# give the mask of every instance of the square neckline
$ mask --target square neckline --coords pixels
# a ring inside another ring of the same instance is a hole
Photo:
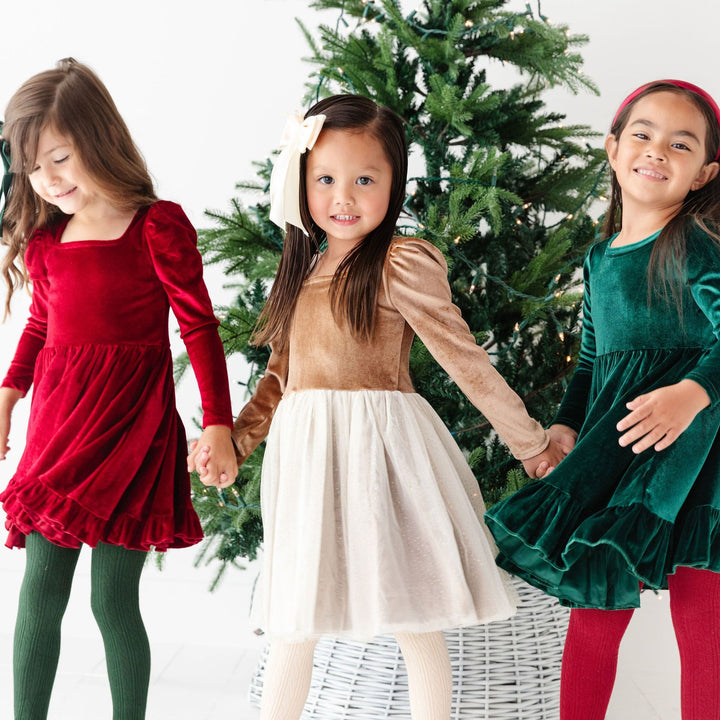
[[[55,245],[62,248],[66,248],[76,246],[86,247],[111,245],[115,245],[123,241],[134,227],[145,207],[139,207],[136,211],[131,220],[121,235],[115,238],[107,239],[85,239],[62,242],[62,236],[67,225],[73,216],[69,215],[65,216],[58,228],[55,240]]]

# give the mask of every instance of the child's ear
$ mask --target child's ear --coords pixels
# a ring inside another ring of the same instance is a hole
[[[609,134],[606,139],[605,144],[605,149],[608,156],[609,162],[614,171],[615,167],[615,162],[617,155],[618,144],[618,140],[614,134]]]
[[[690,188],[693,191],[698,190],[717,177],[718,173],[720,170],[720,164],[717,162],[712,162],[707,164],[703,167]]]

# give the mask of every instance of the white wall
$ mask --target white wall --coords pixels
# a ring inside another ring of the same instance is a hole
[[[183,0],[129,0],[112,5],[91,0],[67,0],[63,4],[46,0],[17,0],[2,4],[3,37],[0,41],[0,114],[13,91],[30,75],[53,66],[58,58],[70,55],[91,65],[107,84],[148,162],[161,196],[181,203],[196,226],[205,225],[204,209],[225,209],[239,179],[253,179],[252,160],[264,160],[277,145],[286,111],[299,107],[312,66],[301,61],[308,49],[294,18],[301,17],[312,30],[322,21],[334,25],[335,12],[321,15],[299,0],[206,0],[200,3]],[[680,77],[696,82],[720,99],[714,43],[703,36],[703,29],[718,27],[720,6],[713,0],[634,2],[630,0],[607,0],[603,3],[574,0],[543,0],[542,11],[555,23],[567,23],[573,33],[590,35],[591,41],[583,50],[586,72],[600,87],[601,97],[584,94],[577,97],[556,89],[547,94],[550,106],[568,115],[568,122],[585,123],[604,133],[619,101],[640,83],[661,77]],[[5,373],[26,315],[27,299],[19,294],[13,302],[13,316],[0,330],[0,372]],[[27,407],[26,403],[16,411],[11,458],[0,467],[0,487],[9,478],[21,448]],[[198,397],[192,378],[180,386],[179,406],[187,425],[197,413]],[[209,270],[207,276],[212,299],[219,304],[229,297],[220,272]],[[243,365],[239,362],[230,366],[233,378],[243,380]],[[510,0],[509,9],[524,9],[525,0]],[[243,400],[242,390],[234,390],[235,410]],[[403,5],[406,12],[419,3],[414,0]]]

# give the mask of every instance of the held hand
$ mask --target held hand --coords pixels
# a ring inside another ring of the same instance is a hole
[[[630,412],[617,424],[617,428],[622,434],[619,439],[619,444],[624,447],[633,443],[632,448],[633,452],[640,453],[652,447],[657,451],[665,450],[685,431],[700,410],[710,405],[710,400],[705,390],[693,380],[685,379],[676,384],[659,388],[636,398],[626,404]]]
[[[197,470],[203,483],[208,486],[214,485],[221,489],[233,484],[237,475],[238,467],[235,453],[231,438],[230,428],[220,425],[211,425],[206,427],[201,436],[195,443],[191,444],[191,451],[188,457],[188,471]]]
[[[539,478],[543,477],[553,470],[557,465],[567,454],[560,445],[551,437],[550,442],[544,451],[533,457],[522,461],[525,470],[529,477],[534,478]]]
[[[566,456],[575,446],[578,434],[575,430],[568,426],[560,424],[554,424],[549,427],[547,431],[551,439],[555,441],[561,448]]]
[[[15,405],[24,395],[21,391],[11,388],[4,387],[0,389],[0,460],[4,460],[7,453],[10,449],[8,442],[11,424],[11,417],[12,411]]]

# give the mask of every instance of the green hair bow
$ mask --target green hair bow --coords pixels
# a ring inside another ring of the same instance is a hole
[[[10,147],[6,140],[2,139],[0,143],[0,156],[2,160],[3,168],[3,172],[2,181],[0,185],[0,237],[2,237],[2,225],[4,214],[8,199],[12,178],[12,174],[10,170],[11,161],[10,156]],[[4,123],[0,120],[0,134]]]

